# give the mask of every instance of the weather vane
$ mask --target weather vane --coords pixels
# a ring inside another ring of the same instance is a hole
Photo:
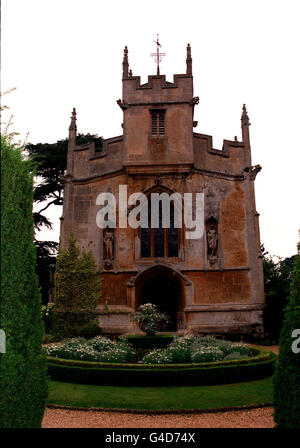
[[[159,41],[159,36],[157,33],[157,39],[153,42],[157,45],[157,49],[156,53],[151,53],[151,56],[154,57],[155,61],[157,64],[157,74],[159,77],[160,73],[160,70],[159,65],[162,59],[166,54],[167,53],[160,53],[159,48],[160,50],[161,45]]]

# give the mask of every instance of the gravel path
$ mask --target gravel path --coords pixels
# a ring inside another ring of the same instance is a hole
[[[43,428],[194,428],[270,428],[274,427],[274,423],[272,415],[274,408],[261,408],[255,409],[239,411],[202,414],[187,414],[151,415],[129,414],[110,412],[77,411],[60,409],[46,409],[43,424]]]
[[[274,424],[272,407],[238,411],[201,414],[189,414],[149,415],[111,412],[85,411],[58,409],[46,409],[42,426],[45,428],[193,428],[273,428]],[[278,354],[278,346],[272,346],[264,348]]]

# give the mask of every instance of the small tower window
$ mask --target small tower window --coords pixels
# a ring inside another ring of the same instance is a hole
[[[151,130],[152,136],[160,136],[165,135],[165,110],[163,109],[152,109],[151,111],[150,109],[151,115]]]

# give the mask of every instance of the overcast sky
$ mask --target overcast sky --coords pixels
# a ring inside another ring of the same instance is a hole
[[[97,134],[106,138],[122,134],[122,113],[115,101],[121,97],[122,85],[121,81],[123,49],[126,44],[129,50],[129,63],[134,75],[140,75],[145,82],[148,75],[155,74],[155,64],[149,53],[156,51],[153,41],[158,33],[166,56],[161,64],[161,73],[167,75],[167,80],[172,81],[173,73],[185,73],[186,43],[191,43],[193,61],[194,95],[200,97],[200,104],[195,108],[196,132],[213,135],[214,148],[221,149],[223,139],[241,138],[240,119],[242,103],[246,103],[251,123],[252,162],[263,166],[255,181],[257,210],[260,214],[261,240],[270,253],[285,257],[295,254],[300,224],[299,202],[300,152],[299,137],[300,71],[299,54],[300,32],[299,22],[300,0],[271,1],[215,0],[163,0],[159,1],[139,0],[109,0],[2,0],[2,91],[14,87],[18,89],[5,97],[4,104],[10,105],[10,112],[14,114],[14,128],[23,137],[29,132],[29,142],[54,142],[67,137],[71,111],[76,105],[78,132]],[[54,224],[54,231],[41,231],[39,239],[58,240],[60,209],[48,213]]]

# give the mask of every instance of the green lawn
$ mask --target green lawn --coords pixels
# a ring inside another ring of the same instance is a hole
[[[263,380],[223,385],[179,387],[125,387],[85,385],[52,381],[49,383],[49,392],[48,403],[70,406],[87,407],[141,409],[150,410],[185,409],[197,408],[201,409],[270,403],[273,401],[273,394],[271,377]]]

